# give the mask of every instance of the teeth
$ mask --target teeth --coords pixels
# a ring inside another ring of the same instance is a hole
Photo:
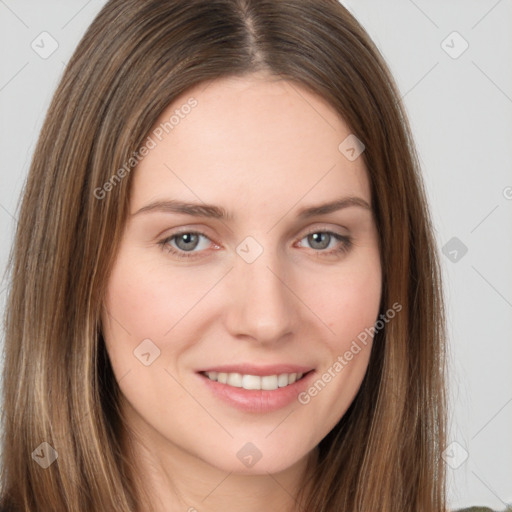
[[[241,387],[248,390],[273,390],[290,385],[302,378],[303,373],[295,373],[264,376],[244,375],[237,373],[226,373],[213,371],[204,373],[210,380],[236,387]]]
[[[243,375],[243,377],[241,380],[241,386],[245,389],[251,390],[255,389],[257,389],[255,390],[262,389],[261,383],[262,385],[262,381],[261,377],[257,376],[249,375]]]
[[[261,384],[261,389],[266,390],[274,390],[278,388],[278,377],[277,375],[274,375],[270,376],[264,376],[259,379]],[[250,376],[246,376],[245,378]],[[258,389],[260,388],[256,388],[254,389]]]
[[[282,374],[278,376],[278,386],[280,387],[284,387],[289,384],[289,379],[288,374]]]
[[[242,387],[242,375],[238,373],[230,373],[228,374],[227,375],[227,384],[234,387]]]

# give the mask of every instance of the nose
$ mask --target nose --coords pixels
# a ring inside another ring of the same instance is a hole
[[[264,344],[271,344],[276,343],[298,330],[300,315],[300,302],[293,293],[293,284],[290,280],[291,272],[286,272],[286,266],[284,261],[280,260],[276,254],[269,249],[264,251],[255,261],[249,263],[242,258],[237,256],[235,266],[230,274],[230,281],[228,285],[230,292],[230,305],[228,309],[226,319],[228,331],[235,337],[247,337]]]

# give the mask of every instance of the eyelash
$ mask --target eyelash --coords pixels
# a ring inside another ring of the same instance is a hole
[[[341,255],[348,252],[351,248],[353,243],[351,236],[342,235],[331,231],[315,229],[302,236],[298,241],[312,234],[326,234],[330,235],[340,242],[342,242],[341,245],[334,249],[328,251],[324,250],[317,250],[318,255],[329,256]],[[209,237],[200,232],[183,230],[175,233],[158,242],[158,244],[161,248],[179,259],[183,259],[196,258],[200,257],[197,252],[188,252],[176,249],[169,244],[169,242],[181,235],[185,234],[198,235],[209,239]]]

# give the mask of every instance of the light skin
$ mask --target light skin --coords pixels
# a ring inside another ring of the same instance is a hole
[[[102,317],[103,335],[121,393],[121,406],[134,439],[135,464],[157,511],[295,511],[294,499],[308,462],[314,464],[317,445],[338,422],[355,397],[367,369],[372,340],[305,406],[297,401],[268,413],[245,412],[216,398],[196,372],[207,366],[248,362],[259,365],[286,363],[310,366],[320,377],[347,350],[358,335],[377,321],[381,294],[381,272],[377,231],[371,209],[353,205],[328,213],[300,219],[298,211],[349,196],[357,197],[371,205],[370,183],[362,156],[350,162],[337,147],[352,131],[326,101],[295,84],[258,74],[226,78],[192,88],[174,101],[157,122],[165,121],[192,96],[198,102],[140,163],[133,174],[129,216],[109,281]],[[209,218],[158,210],[136,212],[152,202],[170,200],[214,204],[230,212],[232,219]],[[161,352],[147,367],[133,353],[146,338]],[[249,235],[263,252],[250,264],[236,250]],[[249,468],[236,455],[248,441],[258,448],[262,458]],[[169,238],[179,230],[204,235],[191,240],[181,237]],[[351,246],[327,233],[334,233],[351,239]],[[166,248],[194,256],[181,259]]]

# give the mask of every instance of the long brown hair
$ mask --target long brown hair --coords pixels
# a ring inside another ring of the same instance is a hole
[[[445,442],[445,323],[438,255],[418,162],[405,111],[397,88],[381,55],[363,28],[337,0],[109,0],[91,24],[67,66],[44,123],[26,183],[10,263],[10,288],[5,318],[2,501],[8,510],[89,512],[98,510],[135,511],[142,507],[134,470],[119,441],[124,428],[118,405],[119,392],[101,334],[100,313],[109,272],[116,255],[127,212],[133,161],[162,111],[190,86],[227,76],[239,76],[261,70],[300,85],[326,99],[363,143],[379,237],[383,273],[381,313],[400,303],[403,310],[375,336],[368,369],[357,396],[342,419],[320,443],[318,465],[310,481],[313,492],[301,497],[306,512],[445,512],[445,470],[441,455]]]

